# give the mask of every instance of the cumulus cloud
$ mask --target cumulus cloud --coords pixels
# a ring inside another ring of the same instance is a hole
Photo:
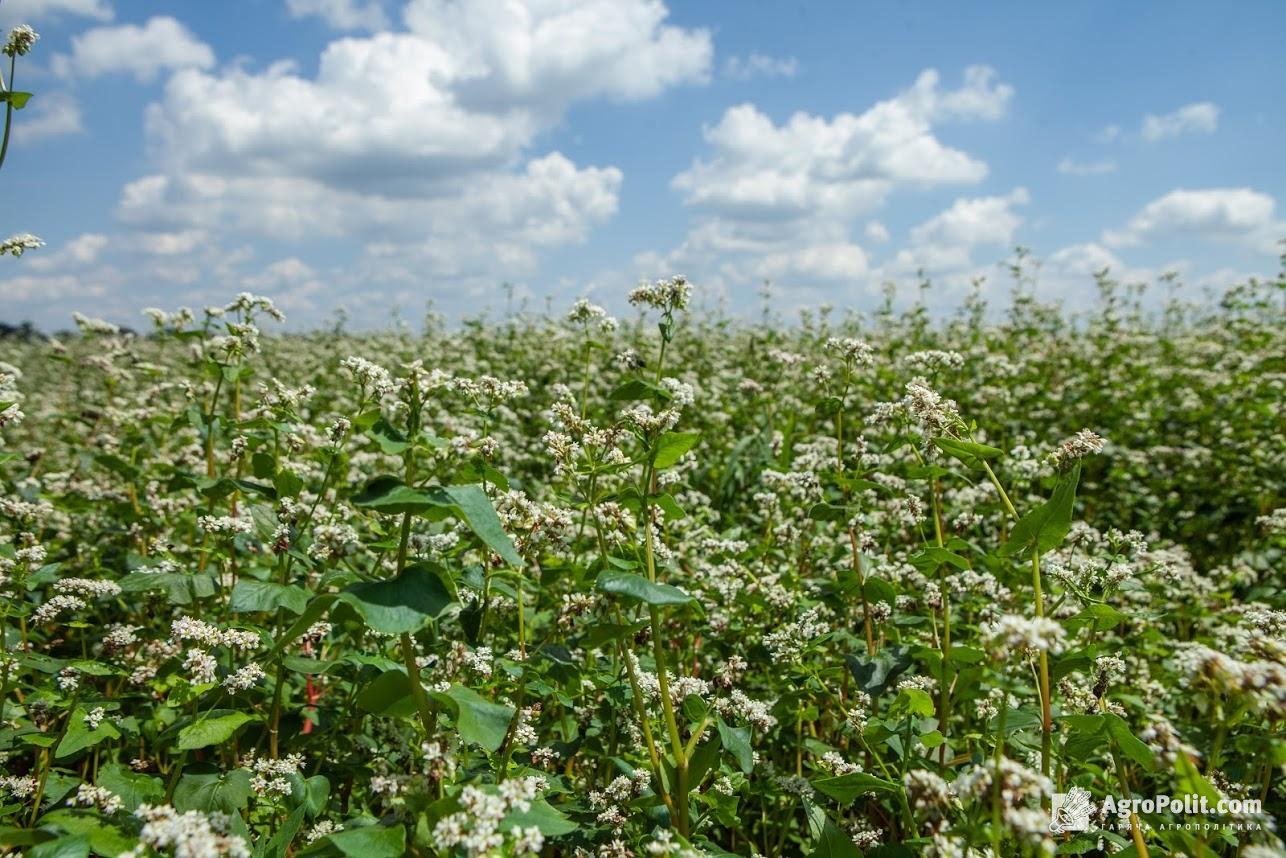
[[[1176,237],[1192,237],[1215,241],[1235,242],[1266,253],[1274,252],[1275,243],[1286,234],[1286,222],[1277,221],[1274,197],[1248,188],[1216,188],[1199,190],[1177,189],[1149,202],[1121,229],[1104,233],[1104,243],[1112,247],[1128,247]]]
[[[51,138],[83,132],[82,118],[78,103],[70,93],[54,92],[36,95],[22,113],[17,115],[12,133],[14,142],[20,146]]]
[[[1115,160],[1107,159],[1095,161],[1082,162],[1066,157],[1059,161],[1056,171],[1063,175],[1082,176],[1090,176],[1108,174],[1117,171],[1117,164]]]
[[[671,181],[695,219],[683,241],[669,252],[643,254],[635,261],[646,276],[677,269],[702,276],[706,282],[744,285],[765,278],[788,284],[793,296],[810,295],[827,301],[827,289],[864,283],[880,275],[867,250],[853,239],[856,230],[871,244],[889,241],[888,229],[875,220],[863,224],[861,218],[881,209],[893,194],[903,191],[979,183],[988,175],[986,163],[941,141],[938,127],[954,121],[993,121],[1003,116],[1014,91],[987,67],[968,68],[959,87],[944,87],[936,70],[925,70],[908,89],[857,114],[847,112],[828,117],[799,112],[779,123],[751,103],[730,107],[717,122],[702,132],[709,150]],[[964,230],[945,219],[923,229]],[[1007,205],[1020,203],[1016,195]]]
[[[83,17],[105,22],[113,18],[113,7],[105,0],[6,0],[0,7],[0,21],[7,25],[13,22],[23,21],[38,26],[53,18],[62,17]]]
[[[177,19],[167,16],[155,16],[142,25],[132,24],[94,28],[73,37],[71,41],[71,53],[55,55],[51,61],[53,71],[63,77],[95,77],[115,73],[129,73],[141,82],[151,82],[162,71],[184,68],[211,68],[215,62],[214,50],[197,38]]]
[[[389,22],[380,0],[368,0],[364,3],[359,0],[286,0],[287,13],[294,18],[317,17],[334,29],[343,31],[358,30],[376,31],[388,28]]]
[[[713,156],[698,160],[671,182],[689,206],[729,216],[778,219],[825,214],[843,218],[879,207],[894,187],[977,182],[986,176],[987,165],[963,152],[946,146],[934,135],[933,124],[952,119],[990,119],[999,116],[1012,95],[1012,88],[996,82],[992,70],[974,68],[967,71],[963,88],[942,91],[936,71],[924,71],[911,89],[858,115],[843,112],[829,119],[800,112],[779,126],[751,103],[728,108],[719,123],[703,131]]]
[[[145,25],[97,28],[76,38],[57,66],[68,77],[128,72],[142,79],[169,72],[160,96],[146,111],[146,131],[154,167],[122,188],[115,215],[122,228],[96,265],[74,269],[68,258],[0,283],[0,294],[20,295],[27,306],[49,306],[44,297],[77,288],[105,312],[118,304],[125,318],[153,282],[169,304],[255,283],[307,313],[358,293],[370,314],[386,313],[389,301],[417,303],[441,286],[457,308],[504,280],[536,277],[548,249],[586,240],[592,230],[615,215],[623,176],[617,167],[578,165],[560,152],[538,150],[540,140],[576,104],[594,100],[629,101],[651,98],[671,87],[708,80],[713,47],[708,31],[672,26],[659,0],[480,0],[464,3],[411,0],[403,10],[404,30],[338,38],[311,64],[282,61],[255,68],[243,62],[216,69],[214,55],[171,18],[154,18]],[[255,268],[254,249],[266,241],[331,244],[336,258],[331,269],[310,268],[308,255],[285,248],[284,258]],[[289,13],[319,15],[338,28],[365,26],[355,15],[375,3],[296,2]]]
[[[1210,102],[1199,102],[1185,105],[1170,113],[1162,115],[1147,114],[1143,118],[1139,134],[1145,142],[1155,142],[1168,138],[1194,133],[1213,133],[1217,128],[1219,112],[1218,106]]]
[[[723,72],[725,77],[736,80],[749,80],[757,78],[792,77],[798,72],[798,61],[793,57],[775,57],[757,52],[752,52],[746,56],[730,56],[724,61]]]
[[[1017,188],[1007,196],[1001,197],[962,198],[955,201],[952,206],[911,230],[912,244],[919,246],[959,246],[972,247],[980,244],[1007,245],[1012,242],[1015,231],[1023,220],[1011,208],[1031,201],[1025,188]]]

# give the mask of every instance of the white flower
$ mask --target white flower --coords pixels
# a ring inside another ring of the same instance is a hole
[[[45,242],[38,237],[28,233],[18,233],[0,242],[0,256],[9,255],[20,258],[26,250],[38,248],[44,246]]]
[[[26,55],[40,38],[39,34],[29,25],[18,25],[11,30],[3,50],[4,54],[11,57]]]

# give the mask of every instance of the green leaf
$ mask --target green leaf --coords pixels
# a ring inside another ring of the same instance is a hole
[[[897,784],[863,772],[854,772],[848,774],[822,778],[811,781],[811,785],[818,791],[846,806],[864,794],[883,792],[895,792],[900,788]]]
[[[513,810],[505,816],[500,825],[500,831],[508,831],[517,826],[525,829],[531,827],[537,827],[545,837],[552,838],[567,834],[577,830],[578,826],[561,812],[543,799],[535,799],[526,811]]]
[[[1114,713],[1103,713],[1108,732],[1121,752],[1128,758],[1149,770],[1153,768],[1155,762],[1153,753],[1147,744],[1138,739],[1124,720]]]
[[[484,543],[511,566],[519,567],[523,565],[490,500],[480,486],[474,484],[438,486],[418,489],[407,486],[398,477],[382,476],[369,481],[352,500],[355,506],[385,514],[424,513],[437,509],[449,511],[465,522]]]
[[[625,382],[613,390],[609,396],[611,401],[631,401],[651,399],[659,399],[663,401],[668,401],[673,397],[667,390],[651,382],[636,378]]]
[[[295,614],[303,614],[309,600],[309,593],[297,585],[284,585],[279,583],[242,578],[238,581],[231,594],[229,605],[229,609],[236,613],[266,611],[274,611],[278,608],[284,608]]]
[[[197,720],[181,729],[178,734],[177,749],[182,750],[192,750],[219,744],[229,740],[241,727],[257,718],[244,712],[222,709],[200,716]]]
[[[9,91],[0,93],[0,103],[7,102],[11,104],[15,110],[20,110],[24,108],[32,97],[34,93],[22,91]]]
[[[599,574],[596,583],[596,591],[617,594],[653,605],[684,605],[694,602],[694,598],[680,589],[671,585],[653,582],[642,576],[635,573],[605,571]]]
[[[722,744],[731,754],[744,774],[750,774],[753,767],[753,753],[751,745],[751,730],[750,726],[736,727],[729,726],[722,718],[718,718],[717,723],[718,731]]]
[[[1221,799],[1220,795],[1197,768],[1187,753],[1180,751],[1176,756],[1175,763],[1176,783],[1179,793],[1204,796],[1211,806],[1216,806]]]
[[[260,858],[283,858],[293,840],[303,825],[306,809],[302,804],[295,809],[267,842]]]
[[[252,792],[252,775],[247,769],[235,769],[228,772],[184,772],[174,790],[173,803],[175,808],[181,812],[193,810],[234,814],[247,806]]]
[[[838,827],[828,816],[824,822],[823,829],[812,850],[809,854],[809,858],[862,858],[862,853],[854,843],[851,837]]]
[[[1079,462],[1067,473],[1060,475],[1049,500],[1025,515],[1015,524],[1009,540],[998,549],[999,556],[1005,557],[1028,551],[1034,547],[1036,551],[1043,554],[1057,547],[1063,540],[1071,528],[1075,495],[1080,473]]]
[[[92,729],[86,721],[87,710],[83,707],[77,707],[71,715],[67,729],[55,752],[56,758],[66,758],[80,751],[94,746],[105,740],[120,738],[120,733],[112,721],[110,716],[103,718],[96,728]]]
[[[933,438],[934,444],[945,453],[959,460],[968,468],[981,469],[985,460],[998,458],[1003,455],[1003,451],[994,447],[970,441],[965,441],[942,436]]]
[[[291,626],[276,639],[270,652],[270,657],[276,657],[302,635],[328,611],[331,606],[337,599],[337,594],[323,594],[312,598],[308,603],[304,611]]]
[[[95,781],[96,785],[110,790],[121,798],[127,811],[134,811],[142,803],[157,804],[162,803],[165,790],[164,783],[158,778],[135,772],[120,763],[110,763],[100,768]]]
[[[81,834],[74,834],[60,837],[37,844],[26,852],[27,858],[87,858],[91,847],[89,838]]]
[[[454,703],[456,710],[456,725],[459,732],[466,741],[477,744],[491,752],[498,750],[507,734],[509,725],[515,711],[513,707],[492,703],[465,686],[455,685],[443,695],[433,695],[437,697],[444,696]]]
[[[671,467],[678,462],[680,458],[696,444],[700,437],[700,433],[694,432],[665,432],[658,441],[653,464],[656,470],[661,470]]]
[[[349,829],[329,835],[326,839],[348,858],[400,858],[406,850],[406,829],[401,823],[389,826],[373,825]]]
[[[506,533],[491,501],[479,485],[454,485],[441,487],[441,491],[449,498],[456,512],[485,544],[511,566],[521,568],[524,564]]]
[[[850,670],[865,692],[874,697],[884,692],[898,676],[905,672],[912,664],[909,648],[904,646],[894,646],[883,649],[875,656],[869,656],[865,654],[852,653],[844,656]]]
[[[909,558],[910,563],[923,571],[932,570],[944,564],[950,565],[960,569],[968,569],[970,565],[968,560],[962,556],[945,548],[934,546],[930,546],[918,552]]]
[[[840,505],[823,502],[819,502],[811,507],[809,511],[809,519],[816,521],[826,521],[847,522],[852,516],[854,512],[847,507]]]
[[[420,513],[443,505],[439,500],[431,497],[424,491],[408,486],[395,476],[384,475],[369,480],[360,492],[350,499],[355,506],[385,514]]]
[[[436,618],[453,602],[453,597],[432,564],[418,563],[405,568],[399,577],[387,580],[354,584],[338,595],[338,600],[351,605],[362,617],[369,628],[382,634],[415,633],[431,620]]]
[[[123,831],[108,822],[95,813],[84,809],[58,808],[45,814],[40,820],[41,827],[54,826],[72,836],[84,837],[88,840],[91,850],[99,855],[114,856],[130,850],[137,844],[137,839],[126,835]]]
[[[409,448],[410,444],[405,435],[390,424],[381,416],[367,432],[375,440],[384,453],[392,455],[399,455]]]
[[[680,520],[686,517],[686,513],[669,493],[665,493],[653,497],[653,501],[665,514],[667,520],[672,521]]]
[[[930,717],[934,715],[935,709],[932,697],[922,689],[916,688],[903,688],[899,693],[892,707],[895,711],[901,709],[909,713],[923,717]]]

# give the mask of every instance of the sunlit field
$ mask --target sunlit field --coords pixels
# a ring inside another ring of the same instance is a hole
[[[2,640],[0,846],[38,856],[521,856],[1282,855],[1276,824],[1286,792],[1286,639],[1283,382],[1286,378],[1285,278],[1239,285],[1211,302],[1186,304],[1100,278],[1093,310],[1077,314],[1034,301],[1021,271],[1011,297],[942,306],[732,320],[693,310],[701,287],[677,278],[639,285],[620,321],[584,300],[557,313],[365,333],[291,333],[271,300],[243,293],[221,308],[139,312],[136,333],[78,314],[74,333],[0,339],[0,568]]]

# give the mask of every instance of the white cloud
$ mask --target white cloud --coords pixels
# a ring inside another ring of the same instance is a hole
[[[709,151],[671,181],[696,217],[684,240],[668,253],[643,253],[635,262],[646,275],[681,270],[719,286],[744,285],[767,277],[789,288],[793,298],[833,299],[835,287],[859,288],[882,270],[872,264],[866,249],[855,242],[854,231],[871,244],[887,242],[890,234],[881,222],[859,220],[881,208],[896,192],[979,182],[988,174],[985,162],[947,145],[938,136],[938,126],[951,121],[994,120],[1002,116],[1014,92],[987,67],[968,68],[958,89],[943,88],[935,70],[924,71],[909,89],[858,114],[842,113],[829,117],[797,113],[779,124],[751,103],[728,108],[717,124],[703,129]],[[967,214],[944,215],[929,229],[965,229],[954,222]],[[981,216],[1008,216],[1007,205],[1019,204],[1018,192]]]
[[[837,243],[808,246],[793,250],[766,255],[752,267],[758,278],[815,281],[853,282],[861,278],[868,272],[868,256],[860,246],[848,243]]]
[[[879,243],[884,243],[889,241],[891,237],[889,232],[885,225],[878,221],[869,221],[864,228],[864,234],[868,241]]]
[[[879,207],[895,186],[973,183],[986,177],[986,164],[941,143],[933,133],[933,123],[950,119],[992,119],[1001,114],[1013,91],[1007,85],[997,84],[990,69],[968,69],[962,89],[940,91],[936,71],[924,71],[911,89],[894,98],[879,103],[860,115],[841,113],[830,119],[798,112],[780,127],[751,103],[729,108],[717,125],[706,128],[703,135],[714,151],[712,158],[697,161],[671,182],[690,206],[733,217],[784,219],[816,215],[847,217]]]
[[[474,0],[465,4],[439,0],[410,0],[403,15],[413,35],[437,45],[450,60],[450,88],[461,104],[478,109],[534,108],[541,106],[558,115],[570,102],[599,97],[625,100],[651,98],[674,85],[708,79],[713,45],[708,30],[686,29],[664,24],[669,11],[660,0]]]
[[[1085,162],[1079,162],[1071,158],[1065,157],[1057,164],[1057,170],[1060,174],[1076,176],[1089,176],[1109,174],[1118,170],[1116,161],[1109,159]]]
[[[1286,234],[1286,223],[1276,220],[1274,197],[1248,188],[1217,188],[1201,190],[1174,190],[1148,203],[1121,230],[1104,232],[1104,243],[1114,247],[1124,247],[1177,237],[1195,237],[1208,240],[1236,242],[1265,253],[1274,252],[1275,243]]]
[[[592,99],[640,100],[677,84],[707,80],[712,49],[708,32],[669,26],[665,7],[654,0],[519,3],[485,0],[463,4],[413,1],[404,10],[408,31],[336,39],[323,50],[313,73],[304,74],[294,62],[278,62],[257,70],[239,64],[215,71],[189,67],[175,71],[145,117],[156,167],[122,188],[117,219],[135,234],[128,250],[171,268],[234,235],[285,241],[336,240],[348,259],[304,282],[421,302],[426,290],[450,284],[449,300],[462,302],[495,289],[498,282],[536,276],[545,250],[586,240],[591,230],[615,215],[623,175],[616,167],[578,165],[559,152],[533,152],[541,135],[558,125],[571,105]],[[300,307],[322,294],[310,285]]]
[[[1005,197],[982,197],[956,200],[951,207],[913,229],[911,233],[912,244],[923,247],[937,246],[970,247],[982,244],[1007,245],[1012,243],[1015,231],[1022,223],[1022,218],[1011,210],[1013,206],[1024,205],[1031,200],[1025,188],[1018,188]]]
[[[83,132],[80,108],[74,97],[64,92],[40,93],[32,99],[22,113],[16,114],[12,136],[16,144],[23,145],[55,137]]]
[[[24,22],[34,25],[37,29],[49,19],[62,16],[91,18],[100,21],[110,21],[113,17],[112,5],[104,0],[5,0],[0,6],[0,20],[7,25],[11,22]]]
[[[71,55],[54,55],[50,64],[56,73],[65,77],[94,77],[115,73],[129,73],[142,83],[154,80],[160,71],[187,68],[209,69],[216,62],[213,50],[194,36],[181,22],[170,16],[155,16],[141,26],[133,24],[94,28],[73,37]]]
[[[1120,138],[1123,132],[1120,126],[1115,124],[1109,124],[1094,134],[1092,138],[1093,142],[1104,145],[1114,142]]]
[[[1143,118],[1140,134],[1144,141],[1153,142],[1190,133],[1213,133],[1217,128],[1219,112],[1218,106],[1210,102],[1200,102],[1186,105],[1168,114],[1158,115],[1148,114]]]
[[[736,80],[750,80],[756,78],[792,77],[797,73],[798,63],[795,57],[775,57],[752,51],[748,56],[730,56],[724,61],[723,72],[724,76]]]
[[[286,0],[287,12],[294,18],[317,17],[336,30],[357,30],[378,31],[389,27],[389,22],[380,0],[368,0],[364,3],[359,0]]]
[[[42,273],[51,272],[60,272],[97,262],[99,256],[109,243],[108,236],[98,233],[85,233],[67,242],[57,249],[52,251],[33,256],[28,266],[31,270]]]

